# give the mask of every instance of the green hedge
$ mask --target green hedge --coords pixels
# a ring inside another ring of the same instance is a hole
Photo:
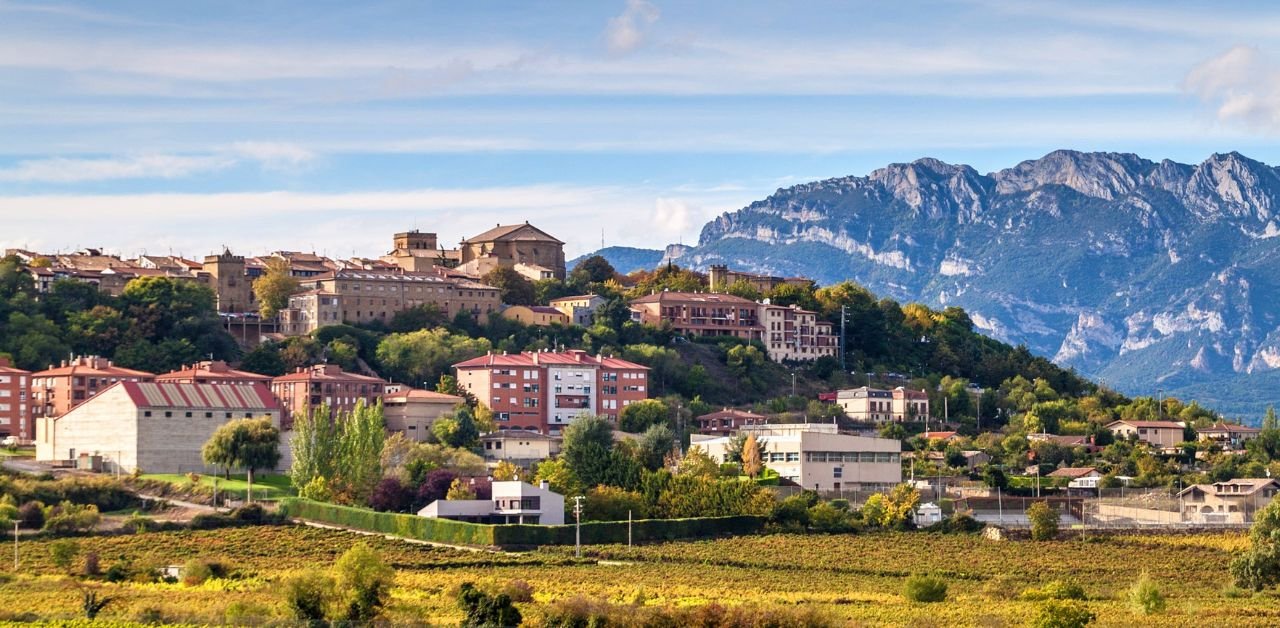
[[[575,541],[575,525],[551,526],[507,524],[503,525],[477,524],[394,513],[383,513],[365,509],[334,505],[297,498],[287,498],[280,502],[281,512],[289,516],[358,529],[385,533],[414,539],[453,544],[512,547],[523,547],[547,545],[572,545]],[[632,523],[632,541],[643,542],[760,533],[767,519],[757,516],[731,516],[706,518],[637,520]],[[627,543],[627,522],[588,522],[581,525],[582,543],[587,544],[610,544]]]

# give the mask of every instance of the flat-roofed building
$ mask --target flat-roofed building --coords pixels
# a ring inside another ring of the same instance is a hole
[[[886,423],[891,421],[893,412],[893,396],[890,391],[863,386],[858,388],[836,391],[836,404],[842,408],[849,419],[856,422],[875,423]]]
[[[764,465],[777,472],[784,479],[794,482],[807,489],[823,491],[884,490],[902,482],[901,440],[856,436],[837,433],[836,426],[829,424],[780,424],[747,427],[741,431],[756,434],[763,443],[761,458]],[[699,446],[718,462],[729,462],[729,450],[732,437],[693,435],[690,446]]]
[[[562,440],[559,436],[555,436],[534,431],[511,429],[482,434],[480,438],[483,457],[489,462],[507,461],[526,467],[559,454]]]
[[[13,367],[8,357],[0,357],[0,436],[13,436],[23,440],[30,440],[34,435],[31,406],[31,372]]]
[[[564,497],[550,490],[547,481],[535,486],[523,481],[493,481],[492,486],[492,498],[483,500],[438,500],[429,504],[418,512],[418,516],[491,524],[517,524],[564,525]]]
[[[462,397],[419,389],[406,390],[386,393],[383,398],[384,417],[387,431],[403,433],[409,439],[420,442],[427,440],[435,421],[466,401]]]
[[[36,459],[45,462],[77,461],[83,456],[100,457],[103,471],[163,473],[205,472],[209,470],[202,461],[201,448],[217,428],[232,420],[246,418],[269,418],[278,428],[281,417],[280,406],[265,385],[225,385],[141,382],[118,382],[66,414],[38,419]]]

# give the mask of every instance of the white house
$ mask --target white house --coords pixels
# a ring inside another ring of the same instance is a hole
[[[928,502],[919,506],[915,515],[915,522],[918,527],[925,527],[941,522],[943,518],[941,507],[932,502]]]
[[[1097,489],[1102,475],[1096,468],[1090,467],[1064,467],[1056,470],[1047,475],[1047,477],[1056,478],[1069,478],[1068,487],[1079,489]]]
[[[902,482],[901,442],[897,440],[839,434],[834,424],[775,424],[744,427],[742,431],[754,433],[762,443],[761,459],[764,466],[777,471],[782,478],[793,481],[805,488],[819,490],[879,490],[889,488]],[[732,437],[693,435],[691,444],[702,448],[713,460],[726,463]]]
[[[525,524],[564,525],[564,497],[550,490],[545,480],[537,487],[518,480],[492,482],[492,500],[436,500],[418,512],[418,516],[491,524]]]

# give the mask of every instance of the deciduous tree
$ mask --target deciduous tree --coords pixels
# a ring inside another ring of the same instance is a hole
[[[218,428],[202,448],[202,458],[206,464],[219,465],[229,468],[245,468],[248,485],[247,500],[252,502],[252,486],[254,471],[261,468],[272,468],[280,460],[279,431],[272,423],[270,419],[241,419],[232,421]]]

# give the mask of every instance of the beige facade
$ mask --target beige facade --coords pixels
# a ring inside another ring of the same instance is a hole
[[[433,424],[438,418],[451,411],[459,404],[466,402],[462,397],[418,389],[412,389],[404,391],[389,393],[383,397],[384,416],[387,432],[402,432],[408,439],[421,442],[427,440]]]
[[[899,484],[902,479],[901,442],[897,440],[847,435],[835,433],[835,425],[783,424],[747,427],[742,431],[749,431],[765,441],[761,456],[764,465],[778,472],[782,478],[796,482],[805,488],[823,491],[880,490]],[[712,437],[693,435],[691,445],[703,448],[717,462],[727,462],[731,437]]]
[[[1183,521],[1198,523],[1244,523],[1253,521],[1256,513],[1268,506],[1280,490],[1280,482],[1270,478],[1260,479],[1238,479],[1211,484],[1200,484],[1187,487],[1178,494]]]
[[[346,322],[353,323],[388,322],[399,312],[422,305],[433,305],[449,318],[466,311],[482,323],[500,307],[500,293],[496,288],[466,279],[444,277],[436,273],[417,273],[398,271],[339,270],[319,275],[303,281],[307,291],[290,297],[289,308],[281,312],[281,332],[287,335],[304,335],[320,327]]]
[[[241,313],[253,311],[256,307],[253,302],[251,284],[246,275],[246,262],[243,256],[234,255],[227,249],[220,254],[205,257],[201,271],[209,277],[209,284],[216,296],[216,307],[220,313]]]
[[[519,322],[526,325],[539,326],[546,326],[554,324],[569,325],[569,317],[559,310],[555,308],[544,306],[511,306],[504,309],[499,313],[502,317]]]
[[[756,274],[732,270],[723,265],[711,265],[708,270],[708,276],[709,284],[714,291],[723,291],[740,281],[745,282],[764,295],[781,285],[793,285],[806,288],[814,284],[813,280],[799,277],[782,277]]]
[[[1118,438],[1136,437],[1138,441],[1146,443],[1154,447],[1162,449],[1173,448],[1184,441],[1184,427],[1182,423],[1166,421],[1135,421],[1121,420],[1110,423],[1106,427]]]
[[[526,222],[522,224],[504,226],[499,225],[492,229],[462,241],[459,248],[462,269],[475,276],[482,276],[500,266],[520,270],[517,266],[540,267],[535,271],[540,275],[543,269],[550,270],[552,278],[563,279],[566,275],[563,242]]]
[[[572,324],[588,327],[594,323],[594,316],[596,311],[607,302],[605,298],[598,295],[591,294],[566,297],[550,300],[549,305],[568,316]]]
[[[62,416],[41,418],[37,421],[36,460],[48,462],[76,460],[82,455],[102,456],[104,471],[162,473],[207,472],[200,450],[217,428],[231,420],[243,418],[269,418],[278,427],[280,423],[280,407],[264,385],[242,386],[230,385],[121,382],[114,385]]]
[[[860,422],[875,423],[921,421],[928,417],[930,408],[927,393],[898,387],[892,390],[865,387],[836,391],[836,402],[851,420]]]
[[[793,306],[772,305],[766,302],[761,304],[759,318],[765,329],[763,340],[771,360],[778,362],[787,361],[811,361],[821,357],[838,355],[838,338],[834,335],[831,323],[818,320],[816,313]]]
[[[527,430],[501,430],[480,436],[485,461],[495,462],[506,460],[522,466],[528,466],[533,463],[551,458],[560,452],[561,438]]]
[[[821,357],[839,355],[838,337],[833,334],[831,324],[817,319],[816,313],[798,308],[761,303],[728,294],[688,292],[662,292],[641,297],[630,302],[634,320],[655,326],[668,325],[677,332],[689,336],[730,336],[763,343],[770,359],[774,361],[811,361]]]

